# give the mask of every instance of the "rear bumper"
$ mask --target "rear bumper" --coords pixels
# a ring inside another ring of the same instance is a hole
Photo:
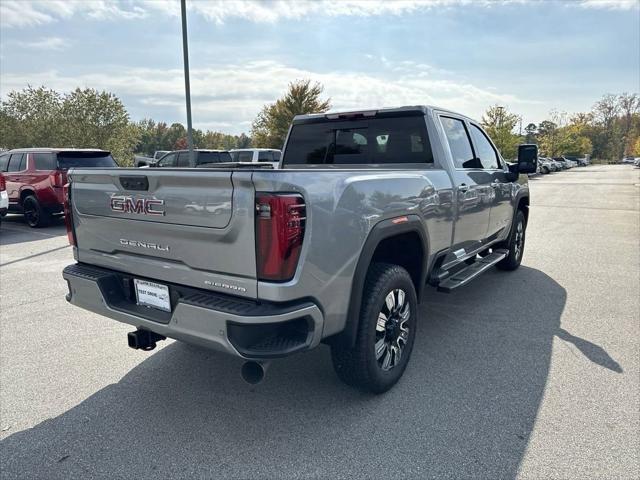
[[[63,275],[69,286],[68,301],[74,305],[130,325],[157,333],[164,336],[224,352],[247,359],[260,359],[281,357],[318,346],[322,335],[323,317],[319,307],[310,301],[281,304],[256,302],[231,296],[159,281],[169,286],[172,308],[172,312],[165,312],[136,304],[132,283],[133,275],[83,264],[75,264],[64,268]]]

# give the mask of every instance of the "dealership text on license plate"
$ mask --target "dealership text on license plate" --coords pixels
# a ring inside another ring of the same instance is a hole
[[[170,312],[171,310],[169,291],[168,287],[164,285],[148,281],[138,279],[134,279],[137,300],[137,304],[140,305],[156,308],[165,311]]]

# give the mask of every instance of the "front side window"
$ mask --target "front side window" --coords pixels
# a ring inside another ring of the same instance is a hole
[[[289,138],[283,161],[284,165],[317,165],[321,164],[350,165],[423,164],[432,168],[434,161],[428,137],[424,116],[412,116],[335,122],[327,121],[316,123],[294,125]]]
[[[463,121],[455,118],[441,116],[440,120],[451,151],[453,161],[455,168],[482,168],[479,160],[475,158],[467,130]]]
[[[498,169],[500,165],[497,153],[482,130],[477,126],[471,123],[471,136],[472,136],[478,157],[484,169]]]

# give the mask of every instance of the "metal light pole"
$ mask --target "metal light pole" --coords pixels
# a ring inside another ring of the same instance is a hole
[[[183,46],[184,71],[186,102],[187,124],[187,136],[190,164],[194,166],[195,162],[193,148],[192,128],[191,107],[190,87],[189,68],[188,50],[187,29],[186,4],[186,0],[181,0],[182,33]]]

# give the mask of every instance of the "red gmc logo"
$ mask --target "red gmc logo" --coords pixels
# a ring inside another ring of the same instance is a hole
[[[165,215],[164,206],[164,200],[140,198],[136,199],[130,196],[120,195],[112,195],[110,201],[110,207],[112,211],[124,213],[131,213],[145,215]]]

